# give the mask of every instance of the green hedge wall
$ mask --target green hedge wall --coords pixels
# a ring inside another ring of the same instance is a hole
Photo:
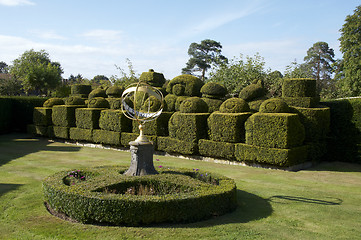
[[[56,126],[69,127],[74,127],[76,126],[76,122],[75,111],[77,108],[82,108],[85,106],[81,105],[77,106],[75,105],[71,106],[63,105],[57,105],[52,107],[52,118],[53,124]]]
[[[99,125],[100,128],[104,130],[120,132],[131,132],[132,128],[132,120],[131,120],[124,115],[121,110],[118,110],[108,109],[106,110],[102,110],[100,114]]]
[[[94,129],[93,131],[93,135],[92,136],[93,142],[98,143],[109,145],[120,146],[121,144],[121,133],[119,132],[110,131],[98,129]]]
[[[76,126],[79,128],[90,129],[99,129],[99,122],[100,114],[103,109],[99,108],[77,108],[75,111],[76,122]]]
[[[270,165],[281,167],[287,167],[295,165],[300,164],[306,161],[308,157],[308,146],[306,145],[298,147],[287,149],[273,148],[263,147],[251,145],[241,143],[237,143],[235,147],[235,156],[238,161],[244,161],[252,163],[256,163]]]
[[[67,127],[53,126],[49,126],[48,129],[48,133],[49,137],[53,138],[68,139],[69,139],[69,128]]]
[[[93,129],[86,129],[71,127],[69,130],[69,137],[71,140],[80,141],[92,142],[93,138],[92,137]]]
[[[8,133],[12,131],[12,101],[10,98],[6,98],[0,97],[0,134],[4,133]]]
[[[185,155],[190,155],[197,154],[198,152],[198,144],[194,142],[187,141],[183,141],[175,138],[169,137],[163,137],[159,136],[161,137],[157,137],[157,150],[162,151],[170,153],[179,153]]]
[[[316,81],[315,79],[301,78],[294,78],[292,79],[284,79],[282,89],[282,97],[317,97],[316,86]]]
[[[210,140],[221,142],[229,142],[233,143],[240,142],[244,142],[245,138],[245,129],[244,125],[246,121],[251,115],[251,113],[225,113],[215,112],[210,115],[207,121],[208,122],[209,136]]]
[[[251,145],[262,147],[271,148],[279,148],[283,149],[295,147],[302,145],[305,137],[305,132],[304,127],[300,121],[298,114],[286,113],[256,113],[249,117],[245,124],[246,134],[246,144]]]
[[[234,160],[235,158],[234,154],[235,150],[235,144],[233,143],[211,141],[213,140],[200,139],[198,143],[199,151],[199,152],[202,156],[206,156],[216,158],[221,158],[230,160]]]
[[[323,159],[330,161],[337,161],[352,162],[361,163],[361,158],[359,157],[361,141],[361,134],[360,136],[361,128],[360,120],[361,118],[361,100],[359,97],[358,99],[336,100],[322,102],[322,106],[323,105],[330,107],[330,132],[328,136],[327,147],[327,151],[326,155]]]
[[[173,112],[162,112],[160,116],[155,120],[154,121],[146,122],[143,125],[143,134],[148,135],[163,136],[167,136],[169,135],[168,128],[168,124],[169,120],[173,114]],[[133,121],[133,133],[137,133],[138,134],[140,133],[139,129],[139,125],[137,121]]]
[[[35,107],[33,113],[33,122],[35,125],[42,126],[48,126],[52,125],[52,117],[51,119],[52,113],[52,108],[50,107]]]
[[[207,119],[210,114],[208,113],[183,113],[177,112],[172,115],[169,121],[169,136],[176,139],[188,142],[198,143],[196,142],[200,139],[207,139]]]

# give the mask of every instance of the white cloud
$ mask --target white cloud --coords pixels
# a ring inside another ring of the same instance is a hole
[[[80,35],[82,36],[95,41],[102,43],[117,43],[121,41],[123,37],[123,32],[121,31],[115,30],[96,29],[92,30],[91,30]]]
[[[35,3],[31,1],[27,0],[0,0],[0,5],[11,6],[16,6],[31,5],[35,5]]]
[[[67,38],[56,33],[55,31],[51,30],[45,30],[47,31],[39,30],[30,30],[29,32],[33,35],[42,39],[51,40],[66,40]]]

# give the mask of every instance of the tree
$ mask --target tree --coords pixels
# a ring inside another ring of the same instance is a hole
[[[129,85],[133,83],[135,83],[139,81],[139,75],[137,75],[135,70],[134,70],[132,62],[131,63],[130,59],[126,58],[127,65],[129,73],[127,74],[124,69],[123,69],[116,65],[115,66],[120,72],[120,76],[116,75],[111,76],[109,80],[112,84],[112,85],[116,85],[121,86],[125,88]]]
[[[37,52],[32,49],[25,52],[18,58],[13,61],[13,64],[10,68],[10,73],[14,79],[19,80],[22,84],[24,91],[28,94],[32,93],[35,94],[48,94],[48,91],[54,89],[61,83],[62,79],[61,75],[63,71],[59,63],[51,61],[48,53],[44,50]]]
[[[211,68],[211,64],[220,65],[228,62],[227,58],[221,54],[222,45],[218,42],[213,40],[207,39],[200,42],[200,44],[196,43],[191,43],[188,50],[188,54],[190,58],[186,64],[186,67],[182,69],[182,73],[191,74],[195,72],[201,72],[201,79],[204,80],[206,71]]]
[[[2,73],[0,73],[0,95],[12,96],[21,94],[21,83],[17,80],[13,78],[12,78],[10,74]]]
[[[312,71],[312,70],[309,65],[305,64],[306,63],[300,64],[298,64],[296,58],[290,65],[286,66],[286,68],[284,74],[284,78],[313,78]]]
[[[229,93],[233,94],[237,94],[242,89],[250,84],[255,80],[261,80],[265,81],[267,76],[270,71],[265,69],[265,63],[263,59],[258,53],[252,57],[246,56],[246,60],[243,59],[243,55],[241,54],[239,59],[234,58],[229,62],[214,66],[213,67],[210,73],[210,79],[207,81],[213,82],[217,82],[224,85],[227,89]]]
[[[334,57],[335,56],[334,51],[331,47],[330,49],[326,42],[317,42],[307,51],[307,55],[304,58],[305,63],[309,66],[312,71],[313,78],[317,79],[316,80],[318,92],[320,92],[322,96],[323,92],[327,91],[333,87],[334,83],[332,80],[332,76],[333,70],[332,64],[335,62]]]
[[[1,61],[0,64],[0,73],[8,73],[8,66],[5,62]]]
[[[340,49],[343,54],[342,68],[343,74],[337,75],[343,77],[338,80],[338,85],[341,90],[345,96],[357,96],[361,95],[361,63],[360,65],[361,59],[361,5],[354,10],[354,15],[348,15],[345,20],[344,24],[340,30],[341,34],[340,41]]]
[[[109,79],[109,78],[103,75],[97,75],[93,77],[94,78],[90,80],[90,82],[91,84],[96,87],[100,86],[105,87],[110,87],[112,84]]]

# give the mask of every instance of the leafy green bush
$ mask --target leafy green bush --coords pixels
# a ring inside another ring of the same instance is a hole
[[[160,116],[156,119],[152,121],[143,123],[143,134],[148,135],[163,136],[167,136],[169,135],[168,128],[168,123],[173,113],[171,112],[162,112]],[[139,134],[139,124],[135,121],[133,121],[133,133],[135,133]]]
[[[67,127],[53,126],[49,126],[48,129],[48,136],[52,138],[69,139],[69,128]]]
[[[178,96],[177,96],[173,94],[168,94],[164,99],[165,103],[164,110],[168,112],[172,112],[176,111],[175,107]]]
[[[86,99],[85,98],[81,98],[77,96],[71,96],[65,99],[65,105],[83,105],[84,107],[86,106],[85,101]]]
[[[64,105],[64,100],[60,98],[49,98],[51,99],[46,100],[43,105],[43,107],[53,107],[55,105]]]
[[[33,113],[33,123],[38,126],[48,126],[52,125],[52,117],[51,119],[52,113],[52,108],[50,107],[35,107]]]
[[[202,86],[202,87],[200,91],[202,93],[202,97],[207,98],[221,99],[224,98],[227,93],[227,89],[222,85],[218,83],[213,82],[209,82]]]
[[[251,116],[251,112],[245,113],[227,113],[213,112],[209,117],[207,121],[208,125],[209,133],[209,138],[214,141],[221,142],[229,142],[233,143],[240,142],[244,142],[245,138],[245,128],[244,126],[247,119]]]
[[[208,107],[207,105],[201,98],[197,97],[190,97],[186,99],[185,99],[180,106],[180,112],[183,113],[207,113],[208,111]]]
[[[105,90],[101,88],[97,88],[90,92],[88,98],[91,99],[96,97],[100,97],[107,98],[106,90]]]
[[[216,158],[220,158],[224,159],[233,160],[235,159],[234,153],[235,149],[235,144],[233,143],[211,141],[213,140],[200,139],[198,143],[199,148],[199,152],[202,156],[206,156]]]
[[[104,130],[120,132],[131,132],[132,130],[132,121],[123,114],[121,110],[106,109],[101,111],[99,121],[99,127]]]
[[[86,129],[71,127],[69,130],[69,137],[71,140],[80,141],[92,142],[92,137],[93,129]]]
[[[271,148],[283,148],[283,149],[296,147],[302,145],[305,138],[305,130],[297,114],[287,113],[256,113],[249,117],[245,124],[246,134],[246,144],[251,145],[262,147]]]
[[[92,90],[91,85],[80,84],[76,84],[71,86],[71,96],[77,96],[83,98],[88,98],[88,96]]]
[[[202,97],[202,99],[207,105],[208,109],[208,113],[212,113],[213,112],[218,111],[223,102],[224,101],[220,99],[210,98]]]
[[[165,90],[169,93],[173,93],[173,86],[180,84],[184,86],[184,95],[189,96],[200,96],[200,90],[204,83],[198,78],[194,76],[186,74],[182,75],[181,75],[174,78],[167,84],[167,89]]]
[[[106,91],[107,96],[110,98],[121,98],[122,94],[124,90],[124,88],[120,86],[113,86],[109,87]]]
[[[257,146],[240,143],[235,144],[235,156],[237,160],[242,162],[244,161],[250,163],[256,163],[266,165],[270,165],[280,167],[287,167],[292,166],[303,163],[307,161],[308,153],[308,146],[306,145],[298,147],[287,149],[273,148]]]
[[[75,106],[77,105],[71,106],[61,105],[57,105],[52,107],[52,121],[55,126],[68,127],[75,127],[76,125],[75,110],[78,108],[82,108],[85,106]]]
[[[109,103],[105,98],[101,97],[95,97],[91,98],[88,102],[88,108],[110,108]]]
[[[110,131],[98,129],[94,129],[93,131],[92,138],[93,142],[98,143],[110,145],[120,146],[121,144],[121,133],[119,132]]]
[[[260,105],[259,112],[264,113],[288,113],[290,112],[290,108],[289,107],[285,101],[279,98],[274,98],[266,100]]]
[[[143,82],[145,82],[152,86],[157,87],[162,87],[165,82],[165,79],[163,74],[161,73],[154,72],[153,68],[152,70],[151,68],[148,72],[144,72],[140,75],[139,80]]]
[[[242,89],[239,94],[239,98],[240,98],[246,101],[251,101],[258,98],[263,96],[266,94],[266,90],[263,85],[261,80],[256,83],[250,84],[250,85]]]
[[[244,100],[240,98],[229,98],[231,99],[227,99],[225,102],[224,101],[220,107],[219,111],[223,113],[234,113],[249,112],[250,110],[250,109],[247,102]]]
[[[310,97],[312,98],[317,97],[316,86],[316,81],[315,79],[303,78],[293,78],[289,79],[284,79],[283,83],[282,92],[282,97]]]
[[[85,223],[104,223],[118,225],[134,225],[167,222],[193,222],[220,215],[234,210],[237,206],[236,186],[233,180],[226,177],[203,171],[187,169],[173,169],[163,168],[158,170],[160,174],[137,177],[128,177],[121,174],[127,169],[123,167],[100,167],[59,172],[43,180],[43,189],[45,200],[53,210],[63,213],[75,220]]]
[[[172,115],[169,121],[169,136],[176,139],[188,142],[192,142],[196,143],[200,139],[204,138],[205,140],[207,137],[207,119],[210,115],[207,113],[183,113],[177,112]]]
[[[98,129],[99,127],[99,120],[102,109],[96,108],[77,108],[75,111],[76,122],[76,126],[79,128],[90,129]]]

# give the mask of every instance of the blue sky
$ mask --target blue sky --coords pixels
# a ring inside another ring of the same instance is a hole
[[[238,57],[242,54],[252,56],[258,52],[264,59],[268,68],[284,72],[285,67],[295,60],[301,64],[308,49],[317,41],[326,41],[335,51],[337,59],[342,57],[339,48],[340,29],[347,15],[353,14],[354,9],[360,4],[359,0],[178,0],[28,0],[0,0],[0,60],[10,64],[25,51],[32,49],[38,50],[45,49],[50,55],[52,61],[59,61],[64,70],[63,78],[67,78],[71,74],[75,75],[79,73],[90,79],[99,74],[109,76],[119,74],[115,64],[127,71],[126,57],[130,59],[134,68],[139,74],[151,68],[164,74],[167,79],[171,79],[181,74],[181,70],[189,58],[187,51],[190,44],[207,39],[217,40],[223,47],[222,54],[229,58]]]

